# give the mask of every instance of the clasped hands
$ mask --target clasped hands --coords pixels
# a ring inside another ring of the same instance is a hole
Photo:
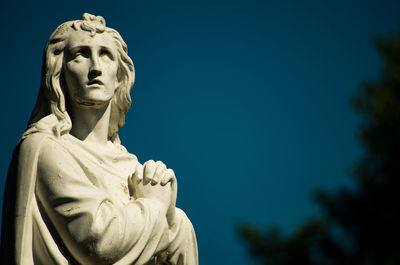
[[[165,208],[167,221],[170,228],[174,225],[175,215],[175,208],[177,196],[177,183],[174,171],[171,169],[167,169],[166,165],[160,161],[149,160],[142,165],[138,163],[135,171],[131,178],[131,182],[133,186],[133,197],[137,199],[142,198],[154,199],[160,201]]]

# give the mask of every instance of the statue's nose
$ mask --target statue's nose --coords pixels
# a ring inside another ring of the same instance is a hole
[[[91,66],[89,70],[89,77],[88,75],[89,80],[96,78],[96,77],[101,75],[102,73],[99,62],[99,58],[97,56],[93,56],[91,60]]]

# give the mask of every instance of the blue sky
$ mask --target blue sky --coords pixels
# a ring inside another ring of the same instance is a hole
[[[0,66],[3,94],[0,114],[2,123],[0,159],[0,192],[4,189],[5,178],[12,151],[25,128],[39,88],[43,48],[52,31],[62,22],[79,18],[85,12],[103,16],[109,26],[118,30],[128,45],[129,53],[136,67],[136,82],[132,92],[133,104],[127,118],[127,124],[121,131],[122,142],[130,152],[136,154],[141,162],[151,159],[161,160],[176,171],[179,186],[178,204],[190,217],[197,233],[201,265],[233,264],[244,265],[253,264],[246,252],[245,247],[234,234],[234,225],[241,221],[248,221],[260,227],[277,223],[290,232],[306,217],[320,213],[310,199],[310,191],[317,186],[333,190],[340,185],[352,185],[349,173],[351,166],[363,152],[355,137],[360,119],[350,106],[350,97],[356,93],[363,80],[373,80],[379,76],[381,64],[370,40],[377,35],[387,35],[399,29],[400,21],[400,1],[222,1],[101,1],[91,2],[71,0],[67,2],[42,1],[38,3],[25,1],[1,2],[0,9],[2,62]]]

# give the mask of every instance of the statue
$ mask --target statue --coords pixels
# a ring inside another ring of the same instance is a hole
[[[174,172],[159,161],[148,161],[142,165],[121,144],[118,134],[119,129],[125,124],[125,116],[131,105],[130,91],[134,81],[134,66],[127,52],[127,47],[117,31],[106,26],[103,18],[85,13],[81,20],[69,21],[59,26],[50,37],[45,48],[41,84],[36,104],[29,121],[28,126],[14,152],[7,179],[3,212],[1,264],[35,265],[40,264],[97,264],[149,264],[198,265],[197,244],[193,227],[183,211],[175,207],[177,192],[177,184]]]

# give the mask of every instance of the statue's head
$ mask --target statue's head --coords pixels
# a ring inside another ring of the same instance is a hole
[[[53,133],[57,135],[61,135],[69,132],[72,126],[68,111],[68,100],[76,96],[69,86],[67,85],[75,81],[68,71],[68,62],[75,60],[71,56],[71,43],[83,38],[94,39],[98,42],[104,39],[110,47],[109,51],[105,50],[105,55],[108,60],[112,56],[113,63],[117,65],[112,73],[115,77],[115,88],[112,89],[111,100],[111,113],[109,129],[109,139],[115,142],[119,142],[118,131],[125,123],[125,116],[130,107],[131,103],[130,91],[134,82],[134,67],[132,62],[127,53],[127,46],[117,31],[113,29],[106,27],[104,18],[99,16],[95,16],[85,13],[80,20],[71,21],[63,23],[53,32],[48,41],[45,49],[42,70],[42,79],[38,99],[36,105],[29,122],[30,127],[37,125],[41,119],[50,115],[57,118],[56,123],[50,126]],[[92,104],[89,102],[81,102],[84,104]]]

